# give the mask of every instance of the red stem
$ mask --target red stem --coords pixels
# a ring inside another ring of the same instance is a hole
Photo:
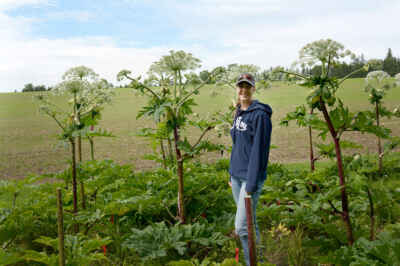
[[[309,127],[309,135],[310,151],[310,157],[311,171],[313,172],[315,169],[315,162],[313,149],[312,134],[312,129],[310,125]],[[313,109],[311,108],[310,114],[313,114]]]
[[[174,135],[175,147],[177,162],[178,185],[178,214],[180,222],[183,224],[185,223],[185,219],[184,200],[183,201],[184,194],[184,190],[183,169],[183,160],[181,152],[179,148],[178,149],[179,137],[178,127],[174,127]]]
[[[381,140],[379,136],[378,137],[378,143],[377,141],[378,148],[378,152],[379,168],[379,172],[382,173],[383,167],[382,149],[381,144]],[[379,105],[377,101],[376,103],[376,117],[377,127],[381,126],[380,125],[379,107]]]
[[[72,137],[70,140],[72,156],[72,173],[73,193],[73,211],[74,215],[77,215],[78,210],[77,195],[77,182],[76,163],[76,156],[75,145],[75,141]],[[75,233],[78,233],[79,229],[78,225],[76,222],[74,225],[74,229]]]
[[[346,185],[345,181],[343,164],[340,145],[339,138],[331,120],[328,112],[325,105],[324,101],[320,97],[320,106],[327,124],[329,130],[333,139],[335,146],[336,157],[337,159],[338,172],[340,180],[341,191],[342,213],[341,213],[344,224],[345,223],[347,234],[348,245],[351,246],[354,242],[352,227],[349,214],[348,201],[346,190]]]
[[[250,266],[256,266],[257,264],[256,253],[256,249],[254,235],[253,213],[252,212],[252,202],[251,196],[247,196],[243,199],[245,199],[246,217],[247,219],[248,235],[248,242],[249,252]]]

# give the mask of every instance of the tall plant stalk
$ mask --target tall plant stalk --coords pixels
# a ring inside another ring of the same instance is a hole
[[[164,144],[162,139],[160,139],[160,148],[162,155],[163,165],[164,169],[167,169],[167,160],[165,151]]]
[[[311,171],[312,173],[315,169],[315,162],[313,146],[312,129],[312,127],[310,126],[308,126],[309,139],[310,157],[310,165]],[[313,112],[313,108],[311,108],[310,113],[312,116]]]
[[[369,201],[370,211],[369,215],[370,217],[370,240],[373,241],[375,240],[375,221],[374,206],[371,192],[368,186],[367,188],[366,188]]]
[[[184,196],[184,188],[183,167],[183,160],[181,151],[178,146],[179,140],[180,142],[179,130],[176,126],[174,129],[174,140],[176,156],[177,169],[178,181],[178,215],[180,222],[184,224],[186,219],[185,215]]]
[[[80,135],[77,137],[78,143],[77,141],[78,151],[78,159],[79,163],[82,163],[82,139]]]
[[[73,199],[73,211],[74,215],[77,215],[78,211],[78,207],[77,190],[77,180],[76,161],[76,155],[75,142],[74,138],[70,138],[71,151],[72,157],[72,165],[71,169],[72,173],[72,179]],[[74,229],[75,233],[78,233],[79,229],[78,225],[76,222],[74,225]]]
[[[174,161],[173,150],[172,146],[172,142],[170,137],[169,135],[167,140],[168,142],[168,148],[169,158],[171,165]]]
[[[321,96],[320,101],[320,107],[323,113],[324,118],[326,122],[330,133],[334,142],[335,148],[336,158],[340,182],[341,192],[342,211],[341,213],[343,221],[345,224],[347,235],[348,244],[351,246],[354,242],[353,232],[351,223],[349,213],[348,199],[346,191],[346,182],[344,174],[342,155],[341,151],[340,142],[340,137],[334,127],[332,121],[326,108],[325,102],[323,101]]]
[[[90,149],[91,159],[92,161],[95,160],[94,153],[94,142],[92,137],[89,137]]]
[[[76,156],[76,138],[72,136],[70,142],[71,142],[72,156],[72,175],[73,189],[73,193],[74,215],[77,215],[78,211],[78,207],[77,186],[77,177]],[[73,111],[74,123],[76,123],[77,113],[77,90],[74,90],[73,95]],[[78,233],[79,229],[78,225],[76,222],[74,225],[74,229],[75,233]]]
[[[65,262],[64,245],[64,235],[63,216],[63,210],[62,199],[61,188],[57,188],[57,212],[58,232],[58,239],[59,259],[59,265],[61,266],[65,266]]]
[[[381,174],[383,170],[383,153],[382,149],[381,140],[380,136],[377,136],[377,141],[378,153],[379,171]],[[375,107],[376,123],[377,127],[380,127],[380,123],[379,108],[379,103],[377,102],[375,103]]]

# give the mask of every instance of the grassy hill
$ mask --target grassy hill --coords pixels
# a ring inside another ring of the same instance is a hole
[[[69,158],[68,148],[60,144],[56,137],[59,131],[54,121],[39,112],[32,98],[33,93],[1,93],[0,98],[0,178],[21,178],[31,173],[40,174],[62,170],[67,166]],[[119,163],[126,163],[133,164],[136,169],[146,169],[157,166],[152,162],[144,160],[143,156],[152,150],[148,141],[134,134],[142,127],[152,125],[152,121],[144,119],[136,119],[137,112],[145,104],[145,99],[135,94],[129,89],[117,89],[117,94],[112,105],[106,107],[104,111],[101,126],[112,132],[117,138],[98,138],[95,142],[95,158],[100,159],[111,159]],[[271,151],[271,161],[278,162],[297,162],[304,161],[307,157],[308,146],[306,130],[292,125],[287,128],[279,127],[279,120],[288,112],[293,110],[296,105],[303,104],[308,91],[304,88],[277,82],[269,89],[258,92],[255,97],[261,101],[270,104],[274,112],[272,119],[273,123],[272,143],[279,147]],[[224,109],[234,99],[234,90],[227,88],[217,88],[220,94],[213,96],[210,87],[204,87],[197,97],[198,106],[194,110],[201,114],[210,113],[219,109]],[[352,110],[361,110],[371,107],[367,99],[368,95],[363,91],[364,84],[363,79],[352,79],[345,82],[338,94]],[[375,138],[357,133],[349,133],[344,137],[358,141],[370,152],[375,152]],[[385,100],[385,106],[391,108],[400,105],[400,88],[395,88],[390,91]],[[384,124],[393,130],[393,135],[400,136],[400,119],[384,120]],[[84,142],[84,159],[89,159],[89,145]],[[214,160],[219,154],[204,156],[203,160]],[[229,137],[217,140],[226,144],[230,143]],[[189,133],[194,138],[200,133],[194,130]],[[65,99],[58,96],[57,100],[61,105]],[[210,135],[213,140],[217,136]]]

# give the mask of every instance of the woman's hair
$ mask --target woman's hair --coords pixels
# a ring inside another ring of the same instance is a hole
[[[237,99],[235,107],[234,118],[237,117],[239,111],[240,101],[239,97],[237,97]]]

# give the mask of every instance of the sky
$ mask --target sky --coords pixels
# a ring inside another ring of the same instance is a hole
[[[330,38],[341,43],[356,54],[363,54],[366,59],[375,58],[384,58],[390,46],[394,56],[400,57],[400,30],[398,19],[400,12],[400,0],[361,0],[346,1],[296,0],[99,0],[0,0],[0,92],[20,91],[27,84],[52,86],[61,81],[62,74],[71,67],[83,65],[91,68],[102,77],[117,85],[116,76],[121,69],[130,69],[135,76],[146,73],[150,65],[172,50],[183,50],[191,53],[202,61],[202,69],[208,69],[233,63],[258,65],[263,69],[275,66],[289,66],[297,59],[299,50],[308,43],[321,39]]]

